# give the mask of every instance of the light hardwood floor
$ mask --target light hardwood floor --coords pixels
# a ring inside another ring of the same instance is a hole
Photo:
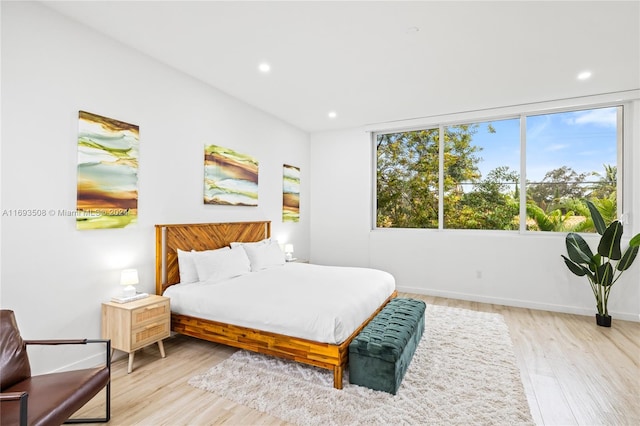
[[[640,323],[615,320],[611,329],[595,326],[595,317],[564,314],[410,294],[399,296],[420,298],[427,303],[502,314],[509,329],[524,387],[535,423],[543,425],[640,425]],[[182,336],[175,336],[165,340],[166,358],[162,359],[155,344],[136,353],[134,371],[127,375],[127,357],[114,361],[112,368],[112,418],[109,425],[212,425],[216,424],[239,425],[285,425],[285,422],[187,385],[188,378],[205,371],[232,354],[235,349]],[[104,395],[101,393],[77,414],[99,416],[104,409]]]

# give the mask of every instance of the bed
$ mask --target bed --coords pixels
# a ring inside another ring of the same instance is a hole
[[[219,312],[210,315],[200,312],[199,308],[189,308],[188,300],[202,300],[205,296],[181,292],[193,289],[208,292],[206,297],[223,300],[231,295],[239,282],[248,285],[247,295],[255,293],[264,304],[268,305],[274,294],[284,294],[290,302],[296,300],[295,287],[276,276],[276,270],[266,270],[234,278],[233,286],[224,281],[207,286],[199,282],[192,285],[181,282],[178,255],[178,250],[203,252],[227,247],[232,243],[257,243],[270,239],[271,225],[269,221],[244,222],[156,225],[156,294],[164,294],[172,298],[171,324],[174,332],[234,347],[283,358],[333,371],[334,387],[341,390],[343,372],[348,360],[348,345],[363,327],[396,295],[395,284],[387,284],[383,294],[377,289],[376,301],[354,299],[353,292],[358,290],[349,290],[337,291],[344,284],[338,283],[326,288],[316,286],[315,294],[311,299],[329,298],[334,300],[343,309],[352,310],[359,315],[357,320],[344,321],[345,326],[337,327],[333,337],[314,330],[278,328],[277,319],[269,318],[260,323],[262,314],[233,316],[223,316],[224,306],[219,306]],[[315,276],[319,279],[332,268],[313,265],[287,264],[280,268],[295,277]],[[363,268],[344,268],[343,281],[382,272]],[[251,281],[254,276],[269,281],[271,275],[276,277],[269,291]],[[235,309],[230,301],[228,313],[232,315]],[[250,312],[258,312],[257,306]],[[221,315],[222,320],[216,318],[217,314]],[[283,281],[278,288],[278,281]]]

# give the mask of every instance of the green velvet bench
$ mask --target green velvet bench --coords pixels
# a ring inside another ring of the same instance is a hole
[[[395,395],[410,363],[424,331],[424,317],[426,305],[423,301],[404,298],[394,298],[370,321],[349,345],[349,382],[372,389],[387,392]]]

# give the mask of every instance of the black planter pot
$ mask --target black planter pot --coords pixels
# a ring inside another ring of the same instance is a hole
[[[596,321],[598,326],[607,327],[611,327],[611,323],[612,319],[610,315],[604,315],[596,314]]]

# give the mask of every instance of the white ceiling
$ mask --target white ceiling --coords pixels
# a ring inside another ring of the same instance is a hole
[[[59,12],[306,131],[311,132],[535,102],[636,89],[640,88],[640,1],[506,2],[410,1],[225,2],[209,1],[102,1],[74,2],[52,1],[43,4]],[[577,73],[589,69],[593,75],[588,81],[576,80]],[[259,73],[258,64],[265,61],[272,65],[269,74]],[[339,114],[333,120],[326,116],[331,109]]]

